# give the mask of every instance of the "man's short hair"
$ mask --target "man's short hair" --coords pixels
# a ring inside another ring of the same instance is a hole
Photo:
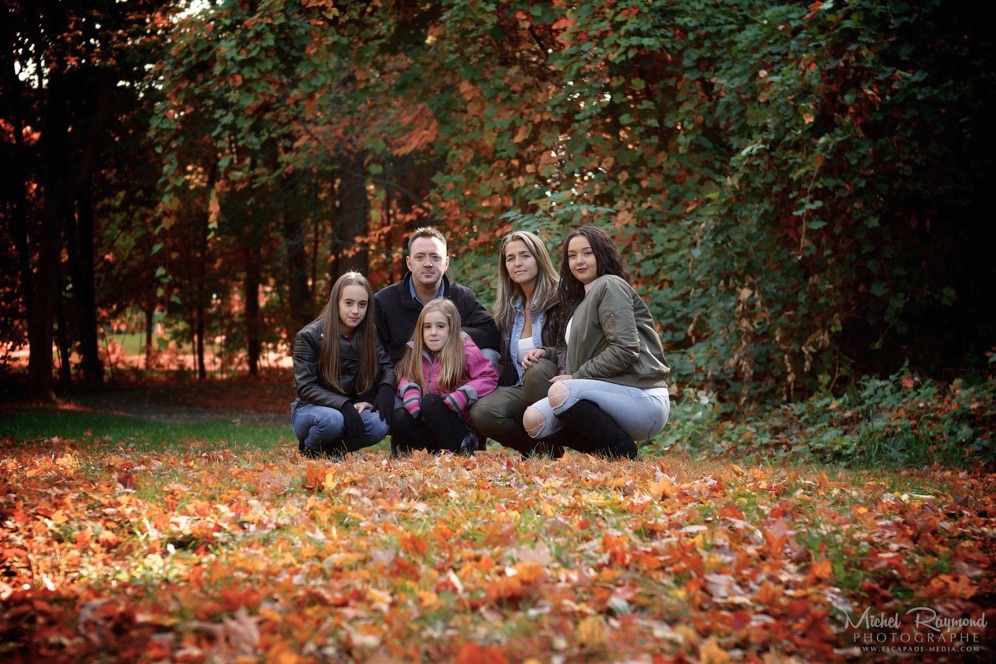
[[[425,237],[437,239],[442,242],[445,251],[447,248],[447,241],[444,235],[434,227],[428,226],[417,228],[411,235],[408,242],[408,252],[411,256],[412,246],[413,242],[418,238]]]

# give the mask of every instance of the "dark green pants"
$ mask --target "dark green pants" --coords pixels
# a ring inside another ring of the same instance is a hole
[[[522,385],[511,387],[501,387],[477,401],[471,408],[469,413],[471,421],[478,433],[525,454],[529,454],[537,442],[529,437],[523,427],[522,420],[526,407],[546,397],[550,386],[550,379],[559,372],[556,363],[543,357],[525,372]]]

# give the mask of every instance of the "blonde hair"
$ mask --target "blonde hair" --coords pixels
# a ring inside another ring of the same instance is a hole
[[[546,247],[538,236],[528,231],[515,231],[505,235],[500,242],[499,251],[499,275],[495,301],[492,307],[492,314],[500,330],[507,331],[511,329],[516,314],[512,302],[516,295],[521,296],[525,302],[525,295],[520,285],[512,281],[505,261],[505,252],[509,244],[514,241],[521,241],[537,262],[537,277],[531,305],[533,311],[545,312],[556,295],[560,278]]]
[[[345,286],[356,285],[364,288],[368,297],[368,305],[366,315],[353,331],[353,342],[358,351],[359,359],[354,384],[355,394],[360,395],[370,392],[379,380],[380,369],[377,356],[375,334],[372,329],[374,316],[374,302],[372,289],[367,279],[359,272],[351,271],[342,275],[334,284],[328,302],[319,317],[323,322],[323,342],[320,349],[317,369],[318,373],[327,387],[343,394],[341,368],[342,362],[339,339],[343,332],[343,326],[340,318],[338,304]]]
[[[465,358],[460,314],[455,304],[450,299],[438,298],[430,301],[425,305],[419,315],[410,343],[406,348],[403,356],[397,367],[397,375],[417,383],[425,394],[428,388],[422,368],[423,352],[429,352],[424,343],[423,325],[428,314],[434,312],[440,312],[446,317],[450,325],[450,334],[444,346],[437,354],[439,369],[436,384],[442,390],[452,391],[464,384],[465,370]]]

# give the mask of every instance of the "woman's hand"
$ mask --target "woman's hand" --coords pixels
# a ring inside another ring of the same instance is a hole
[[[373,410],[373,405],[368,402],[358,402],[353,404],[355,408],[358,413],[362,413],[365,410]]]
[[[552,377],[549,382],[554,383],[573,379],[573,376],[570,374],[563,374]]]
[[[535,348],[527,352],[521,363],[524,369],[526,369],[537,361],[545,356],[545,350],[541,348]]]

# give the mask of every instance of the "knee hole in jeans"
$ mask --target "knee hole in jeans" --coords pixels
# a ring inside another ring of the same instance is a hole
[[[545,426],[546,422],[545,418],[540,410],[531,406],[526,408],[523,418],[523,426],[529,436],[535,438]]]
[[[551,407],[556,408],[560,407],[568,399],[570,392],[568,386],[563,383],[558,381],[551,386],[548,392],[548,399],[549,397]]]

